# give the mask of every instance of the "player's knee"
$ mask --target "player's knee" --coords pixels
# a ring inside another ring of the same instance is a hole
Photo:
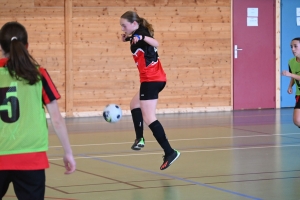
[[[136,108],[139,108],[140,106],[139,102],[138,102],[133,99],[132,100],[130,103],[130,110],[132,110]]]
[[[135,108],[140,108],[140,104],[139,95],[137,94],[131,99],[130,104],[130,108],[131,110]]]
[[[299,127],[300,127],[300,119],[294,119],[294,124]]]
[[[149,126],[150,124],[156,120],[155,114],[154,116],[152,115],[146,114],[148,113],[144,114],[143,112],[143,119],[145,123]]]
[[[143,119],[145,123],[149,126],[151,124],[151,120],[147,117],[143,116]]]

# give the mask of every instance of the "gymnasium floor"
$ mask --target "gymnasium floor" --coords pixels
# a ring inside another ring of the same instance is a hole
[[[77,171],[71,175],[65,175],[62,160],[62,151],[57,138],[50,125],[50,147],[48,153],[51,166],[46,172],[47,178],[46,199],[59,200],[175,200],[245,200],[249,199],[280,200],[300,200],[300,129],[294,126],[292,122],[292,115],[293,109],[266,110],[239,111],[229,112],[191,113],[158,115],[158,118],[162,123],[172,146],[181,152],[181,157],[167,169],[163,171],[159,170],[162,160],[163,151],[154,139],[149,128],[145,127],[146,147],[141,151],[137,152],[130,149],[134,138],[133,127],[130,116],[124,116],[120,122],[115,124],[110,124],[104,121],[102,117],[66,119],[70,137],[77,163]],[[16,199],[11,185],[5,200]]]

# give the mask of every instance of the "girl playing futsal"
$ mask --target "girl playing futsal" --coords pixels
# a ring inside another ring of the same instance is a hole
[[[166,76],[159,59],[157,51],[158,41],[153,38],[154,32],[152,25],[148,23],[148,21],[139,17],[134,11],[127,11],[120,17],[120,24],[124,33],[122,36],[122,42],[130,41],[130,48],[133,55],[133,58],[138,68],[140,76],[140,89],[130,102],[130,107],[134,126],[136,134],[136,138],[131,148],[134,150],[139,150],[144,147],[145,143],[143,132],[143,121],[148,125],[157,141],[163,149],[165,154],[163,161],[163,163],[159,169],[163,170],[167,168],[180,156],[180,152],[171,147],[165,134],[163,127],[156,117],[156,107],[158,99],[158,94],[162,91],[166,84]]]
[[[300,38],[295,38],[291,41],[291,45],[292,53],[293,53],[295,57],[289,60],[289,71],[283,71],[282,74],[284,76],[291,77],[287,92],[290,94],[294,93],[293,92],[292,88],[295,83],[296,85],[296,97],[295,95],[296,100],[295,107],[294,106],[293,120],[294,124],[300,128],[300,82]]]
[[[57,101],[60,97],[50,77],[45,69],[39,66],[27,50],[28,44],[28,38],[26,29],[19,22],[8,22],[0,29],[0,46],[4,58],[0,59],[0,162],[0,199],[3,198],[8,189],[10,182],[12,182],[16,195],[19,200],[43,200],[45,192],[45,169],[49,167],[48,159],[46,153],[48,146],[48,129],[43,104],[45,105],[51,118],[54,129],[59,138],[65,153],[63,159],[66,170],[65,174],[69,174],[74,172],[76,167],[68,137],[65,123],[60,113]]]

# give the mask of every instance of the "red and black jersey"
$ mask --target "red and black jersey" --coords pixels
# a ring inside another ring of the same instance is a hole
[[[42,92],[43,101],[44,105],[45,105],[51,102],[51,101],[60,99],[60,97],[61,97],[56,88],[56,87],[53,82],[50,76],[45,68],[39,67],[39,70],[42,76],[43,89]]]
[[[166,81],[166,75],[164,71],[160,62],[159,57],[157,52],[157,48],[150,45],[144,41],[140,40],[135,44],[131,44],[131,51],[133,55],[134,60],[137,65],[139,71],[140,77],[140,82],[151,82]],[[139,28],[133,34],[146,36],[148,37],[152,37],[149,32],[148,29],[141,25],[139,25]]]

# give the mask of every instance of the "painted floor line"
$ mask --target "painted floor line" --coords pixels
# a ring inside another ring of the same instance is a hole
[[[205,149],[186,151],[179,151],[182,153],[189,153],[206,152],[222,151],[239,150],[249,150],[258,149],[273,148],[292,147],[299,147],[300,145],[300,144],[296,144],[298,145],[283,145],[265,146],[246,147],[227,148],[219,149]],[[162,155],[162,152],[158,152],[160,153],[149,153],[131,154],[119,154],[113,155],[97,156],[93,156],[93,158],[104,158],[119,157],[123,157],[138,156],[157,155]],[[62,158],[51,158],[48,160],[53,161],[58,160],[62,160]],[[84,159],[87,157],[76,156],[75,159]]]
[[[123,167],[140,171],[145,172],[152,174],[161,176],[189,183],[204,187],[205,187],[223,192],[229,193],[230,194],[235,195],[249,199],[256,200],[262,200],[259,198],[255,197],[244,194],[241,193],[228,190],[214,186],[206,184],[199,182],[194,181],[187,179],[182,178],[175,176],[157,172],[140,168],[127,165],[119,163],[106,160],[100,158],[90,157],[86,155],[82,155],[83,157],[87,157],[87,158],[111,164]]]
[[[280,136],[296,135],[300,135],[300,133],[290,133],[286,134],[275,134],[265,135],[267,134],[262,135],[258,135],[242,136],[219,137],[201,138],[197,138],[179,139],[173,139],[169,140],[170,142],[185,141],[202,140],[208,140],[225,139],[233,139],[244,138],[259,137],[263,137]],[[81,147],[96,146],[113,145],[119,145],[128,144],[132,144],[132,142],[121,142],[119,143],[108,143],[90,144],[86,144],[70,145],[73,147]],[[62,148],[62,146],[49,146],[49,148]],[[154,140],[150,140],[152,141],[145,141],[148,143],[155,143],[158,141]]]

